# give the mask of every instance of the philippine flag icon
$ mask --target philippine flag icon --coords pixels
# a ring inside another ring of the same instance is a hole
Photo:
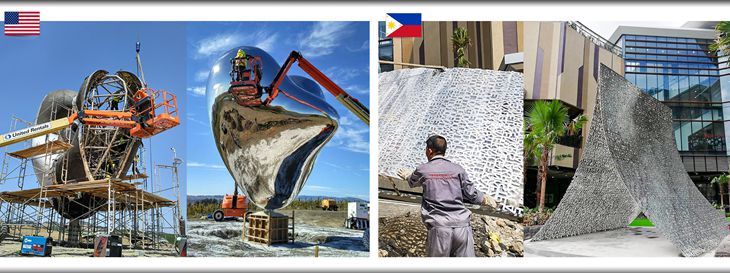
[[[395,37],[422,37],[421,24],[421,13],[387,13],[386,22],[386,36],[390,38]]]

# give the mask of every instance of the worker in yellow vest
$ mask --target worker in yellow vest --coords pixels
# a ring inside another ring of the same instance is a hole
[[[122,96],[120,95],[115,94],[111,101],[111,105],[110,110],[119,110],[119,103],[121,102]]]
[[[235,81],[244,81],[243,76],[245,68],[246,70],[247,64],[247,56],[244,50],[242,49],[238,49],[236,56],[233,61],[233,67],[235,75]]]

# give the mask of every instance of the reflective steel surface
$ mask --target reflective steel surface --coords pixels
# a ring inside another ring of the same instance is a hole
[[[242,46],[234,48],[222,55],[212,66],[209,76],[206,93],[214,138],[221,157],[237,184],[254,204],[262,208],[271,210],[285,207],[294,200],[304,185],[312,169],[317,156],[322,147],[332,138],[338,126],[339,117],[335,109],[326,102],[321,89],[311,80],[299,77],[285,78],[280,86],[281,92],[268,106],[242,106],[237,103],[234,97],[227,92],[230,85],[230,62],[239,48],[243,48],[248,55],[261,57],[262,67],[262,85],[266,86],[270,84],[280,67],[273,57],[259,48]]]

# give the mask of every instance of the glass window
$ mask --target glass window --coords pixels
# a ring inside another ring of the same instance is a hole
[[[668,100],[670,100],[674,99],[678,96],[679,92],[679,81],[678,76],[668,76],[669,80],[669,84],[670,86],[669,91],[669,95]]]
[[[662,90],[662,95],[660,96],[660,100],[664,101],[665,100],[668,98],[669,86],[669,76],[663,75],[658,77],[658,82],[659,80],[660,87]]]
[[[700,92],[699,87],[699,77],[695,76],[691,76],[687,78],[689,79],[689,85],[690,95],[689,100],[694,101],[698,101],[696,100],[703,101],[707,101],[707,98],[703,96]]]
[[[689,96],[687,91],[689,87],[689,81],[688,76],[679,76],[679,87],[680,99],[683,100],[687,100]]]
[[[646,88],[646,76],[648,75],[642,74],[637,74],[636,77],[636,86],[641,89],[645,92],[647,91]]]
[[[705,84],[709,90],[706,92],[710,93],[710,97],[712,98],[712,101],[719,102],[723,101],[722,96],[721,87],[718,83],[719,79],[716,77],[707,77],[706,84]]]
[[[683,151],[681,148],[681,124],[682,123],[674,121],[676,122],[673,122],[673,126],[675,137],[676,145],[678,150]]]
[[[712,111],[712,120],[718,121],[721,120],[721,109],[717,108],[713,108]]]
[[[647,91],[652,91],[657,88],[657,75],[652,74],[648,74],[647,76],[646,74],[646,87]]]
[[[719,122],[715,122],[713,123],[714,133],[714,140],[713,142],[717,143],[714,147],[715,152],[716,151],[725,151],[726,149],[725,132],[723,123]]]
[[[636,74],[630,73],[626,73],[625,76],[626,79],[633,84],[636,85]],[[627,72],[629,72],[628,68],[627,66]]]
[[[681,141],[680,139],[681,145],[681,150],[686,151],[688,151],[688,137],[691,133],[691,122],[681,122]]]

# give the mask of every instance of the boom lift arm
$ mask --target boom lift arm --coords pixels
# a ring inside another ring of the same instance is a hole
[[[140,90],[134,95],[133,99],[139,106],[134,107],[127,112],[107,110],[82,110],[67,117],[36,125],[4,134],[0,140],[0,147],[6,146],[41,136],[58,132],[72,125],[77,120],[82,124],[92,126],[105,126],[130,129],[130,136],[141,138],[147,138],[176,126],[180,123],[177,113],[177,102],[175,96],[164,91],[154,91],[146,88]]]
[[[355,115],[368,125],[369,125],[369,109],[358,100],[352,97],[306,59],[297,51],[292,51],[270,85],[265,88],[269,94],[263,104],[267,105],[277,97],[280,90],[279,87],[286,75],[294,63],[298,61],[299,67],[313,78],[318,83],[333,95],[337,98],[336,99]]]

